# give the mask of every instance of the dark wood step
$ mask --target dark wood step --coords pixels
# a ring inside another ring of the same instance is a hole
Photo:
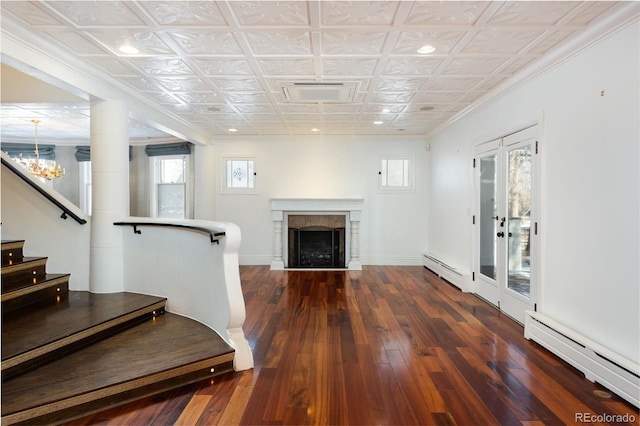
[[[24,240],[2,240],[1,245],[1,265],[9,264],[9,260],[15,260],[22,259],[23,255]]]
[[[34,283],[44,278],[46,274],[46,269],[47,257],[25,257],[16,261],[11,261],[7,264],[2,266],[1,270],[2,288],[2,293],[4,293],[23,286],[28,283]]]
[[[2,318],[2,373],[3,385],[7,379],[51,358],[60,356],[86,344],[115,333],[162,312],[167,298],[131,293],[97,294],[83,291],[71,291],[67,298],[55,304],[34,309],[3,313]]]
[[[31,281],[22,284],[22,286],[16,284],[15,288],[1,295],[2,309],[3,313],[11,312],[28,306],[33,309],[36,305],[55,304],[65,299],[69,289],[69,282],[70,274],[47,274],[39,280]]]
[[[150,320],[42,366],[2,384],[2,424],[50,424],[64,421],[147,396],[231,371],[234,351],[218,334],[201,323],[176,315],[167,313]]]

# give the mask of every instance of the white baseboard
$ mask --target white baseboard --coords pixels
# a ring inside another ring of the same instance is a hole
[[[431,254],[423,254],[422,261],[422,265],[426,267],[442,278],[456,286],[465,292],[471,291],[471,274],[466,270],[453,266],[439,258]]]
[[[640,408],[640,364],[629,360],[596,343],[585,336],[570,329],[543,314],[528,311],[525,318],[525,338],[535,341],[583,373],[588,380],[599,383],[636,406]]]

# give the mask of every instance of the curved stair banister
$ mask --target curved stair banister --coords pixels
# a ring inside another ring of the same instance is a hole
[[[45,186],[40,183],[37,179],[21,169],[6,153],[2,152],[1,155],[1,163],[7,168],[41,195],[57,207],[61,209],[62,213],[60,217],[66,220],[69,216],[81,225],[87,224],[87,220],[74,212],[72,207],[68,205]]]
[[[168,301],[167,310],[199,321],[217,332],[234,350],[234,369],[238,371],[253,368],[253,357],[242,328],[246,316],[244,299],[240,280],[238,254],[241,238],[240,227],[231,223],[182,219],[174,219],[139,217],[127,217],[113,224],[119,226],[131,226],[139,232],[123,232],[124,264],[124,290],[133,292],[166,297]],[[207,234],[209,239],[202,238],[202,233]],[[146,227],[142,233],[139,228]]]

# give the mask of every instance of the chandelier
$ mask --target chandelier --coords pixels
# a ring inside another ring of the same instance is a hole
[[[48,160],[41,160],[39,156],[38,141],[38,126],[39,120],[33,118],[32,122],[35,127],[35,158],[30,158],[26,159],[21,157],[18,160],[19,163],[35,176],[42,179],[51,180],[55,178],[60,178],[64,177],[64,172],[62,168],[53,161],[49,162]]]

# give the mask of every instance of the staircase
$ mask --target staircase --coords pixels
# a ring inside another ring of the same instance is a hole
[[[1,421],[2,425],[23,424],[57,424],[151,395],[232,371],[234,351],[217,333],[198,322],[165,311],[166,298],[130,293],[99,294],[69,290],[69,274],[49,274],[46,270],[47,257],[25,257],[23,253],[24,241],[2,241],[2,354]]]

